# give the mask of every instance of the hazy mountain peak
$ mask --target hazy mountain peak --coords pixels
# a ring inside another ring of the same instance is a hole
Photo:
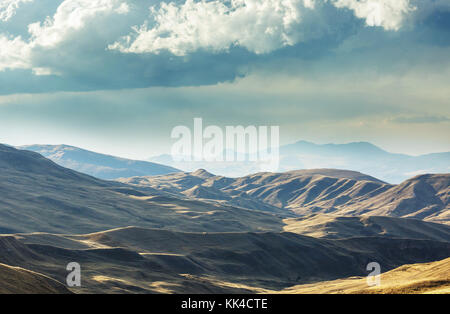
[[[345,144],[316,144],[305,141],[300,141],[296,143],[280,147],[280,170],[285,171],[300,169],[327,168],[347,169],[358,171],[373,176],[390,183],[400,183],[409,178],[415,173],[441,173],[448,172],[450,161],[450,153],[440,153],[417,156],[412,156],[404,154],[391,153],[369,142],[353,142]]]
[[[305,149],[337,149],[352,152],[350,151],[357,152],[368,152],[387,153],[386,151],[375,145],[371,143],[363,141],[357,142],[351,142],[342,144],[330,143],[322,144],[318,144],[311,142],[302,140],[295,143],[295,144],[288,145],[284,146],[288,148],[290,147],[294,147],[298,149],[304,148]]]
[[[99,153],[68,145],[63,144],[59,145],[33,145],[21,146],[20,149],[33,151],[39,153],[62,166],[103,179],[115,179],[124,177],[163,175],[181,171],[175,168],[151,162],[126,159],[109,155]]]
[[[302,140],[291,144],[280,146],[280,160],[278,172],[283,172],[302,169],[319,169],[323,168],[336,169],[346,169],[360,172],[390,183],[396,184],[400,183],[416,174],[423,173],[447,173],[450,169],[450,152],[428,154],[419,156],[411,156],[406,154],[392,153],[381,148],[369,142],[363,141],[340,144],[329,143],[325,144],[318,144],[308,141]],[[148,159],[154,162],[166,164],[187,172],[191,172],[201,168],[217,175],[232,177],[240,177],[261,171],[259,164],[246,161],[240,162],[234,162],[174,161],[170,155],[163,155]]]

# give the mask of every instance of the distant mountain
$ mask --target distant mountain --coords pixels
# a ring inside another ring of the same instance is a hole
[[[30,145],[18,147],[21,149],[33,151],[38,153],[64,167],[71,169],[103,179],[115,179],[123,177],[158,175],[179,172],[180,170],[167,166],[155,163],[144,161],[136,161],[98,153],[66,145]]]
[[[132,225],[143,227],[191,231],[229,232],[243,230],[251,231],[266,230],[282,230],[282,218],[271,214],[223,205],[184,199],[150,188],[138,190],[133,187],[112,181],[105,181],[60,166],[37,153],[25,150],[20,150],[0,144],[0,233],[46,232],[59,233],[85,233]]]
[[[370,143],[364,142],[359,142],[344,144],[328,144],[320,145],[305,141],[298,142],[280,147],[280,166],[278,172],[283,172],[292,170],[325,168],[346,169],[365,173],[387,182],[397,184],[415,175],[427,173],[447,173],[450,169],[450,152],[414,156],[390,153]],[[189,172],[202,168],[219,175],[234,177],[239,177],[261,171],[258,163],[246,161],[242,162],[174,162],[170,155],[162,155],[148,160],[169,165]]]
[[[391,185],[375,178],[355,171],[328,169],[317,169],[313,170],[301,170],[282,173],[259,173],[238,178],[230,178],[213,175],[202,169],[192,173],[180,173],[163,176],[126,178],[119,181],[141,188],[145,187],[177,195],[181,195],[196,199],[247,208],[258,209],[279,213],[285,211],[290,211],[303,216],[319,213],[330,213],[343,216],[359,216],[364,215],[412,218],[443,223],[450,223],[450,174],[423,175],[414,177],[398,185]]]
[[[334,168],[354,170],[369,174],[390,183],[399,183],[417,174],[432,173],[447,173],[450,169],[450,152],[431,154],[419,156],[414,156],[390,153],[370,143],[364,142],[360,142],[345,144],[328,144],[320,145],[304,141],[300,141],[294,144],[284,146],[280,148],[281,162],[281,167],[283,171],[292,169],[311,168]]]

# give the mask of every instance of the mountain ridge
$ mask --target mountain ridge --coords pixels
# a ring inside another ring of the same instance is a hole
[[[255,209],[261,209],[278,212],[282,209],[293,212],[301,216],[305,216],[318,213],[333,214],[339,216],[359,216],[364,215],[414,218],[443,223],[450,223],[450,174],[438,174],[418,175],[398,185],[391,185],[372,177],[353,171],[330,169],[317,169],[313,170],[300,170],[281,173],[259,173],[237,178],[229,178],[221,176],[215,176],[202,170],[202,176],[197,176],[199,172],[187,173],[180,173],[164,176],[125,178],[117,181],[135,186],[139,188],[148,187],[176,195],[182,195],[188,197]]]
[[[63,145],[28,145],[17,147],[21,149],[33,151],[38,153],[62,166],[103,179],[116,179],[122,177],[126,177],[142,175],[159,175],[177,172],[181,171],[173,167],[145,161],[132,160],[99,153],[76,147],[62,144]]]
[[[282,230],[282,217],[272,213],[218,204],[206,203],[177,196],[150,188],[140,189],[114,181],[106,181],[62,167],[37,153],[0,145],[0,192],[2,196],[0,200],[0,231],[10,233],[37,232],[68,233],[82,233],[98,231],[135,224],[142,227],[171,228],[188,231],[196,231],[277,230]]]

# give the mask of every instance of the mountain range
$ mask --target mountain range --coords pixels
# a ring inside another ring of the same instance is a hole
[[[448,173],[450,168],[450,152],[429,154],[418,156],[413,156],[388,152],[368,142],[357,142],[345,144],[317,144],[305,141],[299,141],[293,144],[286,145],[279,147],[280,161],[278,172],[283,172],[301,169],[331,168],[344,169],[362,172],[393,184],[400,183],[415,175],[429,173]],[[184,171],[190,172],[200,169],[205,169],[210,172],[219,175],[233,177],[243,176],[261,171],[260,164],[253,162],[210,162],[186,161],[175,162],[171,155],[159,155],[148,160],[173,166]]]
[[[192,173],[179,173],[163,176],[126,178],[118,181],[138,187],[147,187],[180,196],[217,203],[276,212],[282,210],[303,216],[320,213],[344,216],[359,216],[363,215],[414,218],[443,223],[450,223],[450,174],[419,175],[398,185],[390,185],[373,177],[352,171],[331,169],[317,169],[315,170],[300,170],[281,173],[259,173],[238,178],[230,178],[212,175],[205,170],[199,170]]]
[[[450,168],[450,152],[438,153],[415,156],[390,153],[370,143],[364,142],[357,142],[345,144],[326,144],[320,145],[305,141],[300,141],[293,144],[285,145],[280,147],[280,162],[278,172],[284,172],[302,169],[317,169],[321,168],[336,169],[345,169],[365,173],[391,184],[398,184],[418,174],[447,173]],[[146,161],[139,161],[126,159],[98,153],[67,145],[27,145],[18,148],[37,152],[64,167],[103,179],[111,180],[136,176],[145,176],[162,175],[179,172],[192,172],[198,169],[205,169],[209,172],[219,175],[231,177],[237,177],[253,174],[261,171],[261,165],[257,162],[242,161],[226,162],[183,161],[175,162],[171,155],[162,155],[150,158]],[[242,156],[247,160],[249,155]]]
[[[213,205],[193,200],[181,199],[160,191],[149,188],[138,190],[131,186],[116,182],[103,180],[62,167],[39,154],[30,151],[20,150],[0,144],[0,233],[44,232],[65,233],[87,233],[132,225],[151,228],[164,228],[185,231],[217,231],[228,232],[242,230],[250,231],[282,229],[282,220],[271,213],[222,205]]]
[[[445,275],[450,255],[450,230],[448,215],[449,175],[420,175],[397,185],[391,185],[374,177],[355,171],[328,169],[307,170],[282,173],[259,173],[238,178],[216,176],[204,170],[106,181],[61,166],[37,153],[0,144],[0,293],[296,293],[300,291],[330,292],[330,284],[342,287],[342,291],[361,291],[361,281],[353,281],[366,275],[366,265],[376,260],[391,281],[388,292],[414,288],[395,285],[395,281],[411,284],[412,279],[400,271],[406,264],[433,263],[414,266],[424,270],[422,275],[416,272],[414,279],[423,291],[430,291],[430,285],[437,291],[445,291],[450,283]],[[82,265],[82,288],[65,288],[66,265],[74,260]],[[14,280],[21,284],[2,284]]]

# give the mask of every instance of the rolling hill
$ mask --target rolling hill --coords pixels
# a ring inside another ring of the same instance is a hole
[[[191,233],[131,227],[84,235],[20,234],[0,237],[0,263],[17,266],[47,275],[60,282],[65,280],[65,265],[74,260],[81,264],[83,276],[83,287],[71,290],[75,292],[107,293],[212,293],[250,293],[267,291],[278,291],[298,285],[355,276],[367,275],[365,268],[369,262],[376,261],[387,271],[406,264],[441,260],[450,256],[450,242],[429,240],[364,237],[334,240],[313,238],[286,232]]]
[[[300,170],[281,173],[260,173],[238,178],[228,178],[220,176],[215,176],[203,170],[199,170],[192,173],[180,173],[163,176],[125,178],[118,181],[141,188],[145,187],[173,194],[217,203],[276,212],[292,212],[302,216],[320,213],[341,216],[359,216],[363,215],[413,218],[442,223],[450,223],[450,174],[420,175],[406,181],[398,185],[391,185],[372,177],[358,172],[332,169],[317,169],[313,170]]]
[[[285,207],[290,204],[291,200],[301,193],[303,188],[308,184],[316,190],[332,181],[338,186],[349,181],[353,185],[361,179],[363,192],[367,193],[376,190],[390,188],[387,184],[375,178],[356,172],[343,170],[327,169],[301,170],[282,173],[259,173],[239,178],[230,178],[214,175],[203,169],[190,173],[177,173],[163,176],[123,178],[117,181],[139,187],[147,187],[177,195],[206,200],[221,201],[249,208],[257,208],[269,210],[274,210]]]
[[[450,241],[450,226],[442,224],[427,222],[415,219],[399,218],[376,216],[350,217],[346,216],[337,216],[326,214],[314,214],[306,217],[285,219],[286,226],[283,228],[287,232],[291,232],[317,238],[338,239],[357,237],[381,237],[411,239],[426,239],[440,241]]]
[[[294,286],[280,291],[280,293],[291,294],[450,294],[450,257],[444,260],[435,262],[404,265],[388,272],[382,274],[380,278],[381,285],[377,287],[368,287],[366,278],[360,278],[356,277],[312,284]]]
[[[36,152],[64,167],[102,179],[112,180],[123,177],[140,176],[160,175],[179,172],[180,170],[167,166],[151,162],[131,160],[112,156],[98,153],[67,145],[27,145],[18,148]]]
[[[183,231],[211,231],[222,232],[233,231],[282,230],[282,217],[258,211],[185,199],[149,188],[139,191],[132,187],[117,182],[101,180],[60,166],[38,154],[33,152],[0,145],[0,233],[39,232],[66,233],[85,233],[132,225],[153,228],[171,229]]]
[[[46,276],[22,268],[7,266],[9,265],[0,264],[0,294],[70,294],[71,292],[62,284]]]
[[[351,209],[340,211],[345,214],[348,210],[353,214],[360,214],[369,211],[371,215],[414,218],[444,223],[450,222],[450,174],[436,174],[432,175],[428,174],[426,175],[420,175],[406,181],[386,191],[366,200],[360,204],[356,210]]]

